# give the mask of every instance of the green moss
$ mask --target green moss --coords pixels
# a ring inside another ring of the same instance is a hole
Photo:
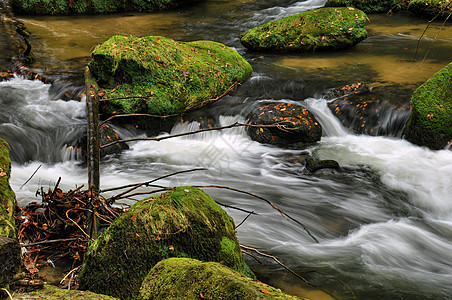
[[[11,0],[10,2],[15,13],[21,14],[38,15],[63,15],[86,14],[99,14],[123,12],[149,11],[156,11],[180,7],[186,5],[196,2],[201,0],[134,0],[130,1],[116,0],[74,0],[70,1],[66,0]]]
[[[361,10],[367,13],[385,13],[395,7],[403,1],[397,0],[328,0],[325,5],[325,7],[353,7]]]
[[[104,300],[116,300],[116,298],[109,296],[94,293],[87,291],[61,289],[57,287],[49,285],[44,285],[43,288],[32,292],[21,294],[16,294],[14,299],[18,300],[21,299],[34,300],[32,299],[59,300],[63,299],[80,300],[93,300],[97,299]]]
[[[274,21],[252,29],[241,35],[241,43],[246,47],[252,50],[259,51],[300,52],[312,52],[318,50],[347,48],[354,45],[367,38],[367,31],[363,28],[367,18],[363,11],[352,8],[320,8]]]
[[[100,86],[106,89],[106,98],[130,97],[129,99],[108,101],[102,109],[106,114],[120,113],[146,113],[162,115],[178,113],[201,102],[221,95],[235,82],[242,82],[252,74],[252,67],[234,50],[222,44],[210,41],[178,42],[164,37],[152,36],[145,37],[125,36],[113,36],[107,41],[97,47],[92,54],[93,60],[88,64],[91,71],[98,81]],[[133,99],[133,96],[142,97]]]
[[[156,197],[150,198],[137,203],[130,210],[115,221],[89,248],[86,262],[80,277],[80,288],[115,296],[124,299],[129,299],[138,293],[139,287],[151,268],[158,262],[169,257],[189,257],[207,261],[215,261],[220,262],[246,275],[254,276],[244,261],[235,234],[235,226],[233,220],[205,193],[200,189],[189,187],[180,187]]]
[[[232,270],[221,264],[214,262],[201,262],[195,259],[177,258],[171,258],[160,262],[151,270],[141,286],[140,293],[138,299],[142,300],[159,299],[257,299],[296,299],[274,288],[244,276],[237,272]]]
[[[406,139],[415,144],[428,147],[432,149],[443,149],[452,139],[452,63],[438,72],[418,88],[413,94],[411,101],[412,111],[404,129],[404,135]]]
[[[9,180],[11,172],[11,161],[9,155],[10,148],[7,142],[0,138],[0,235],[7,236],[5,237],[15,238],[17,229],[16,229],[14,217],[15,195],[9,184]]]
[[[452,2],[445,0],[411,0],[408,6],[408,10],[414,15],[424,17],[432,18],[438,15],[440,18],[445,19],[449,16],[452,11]]]

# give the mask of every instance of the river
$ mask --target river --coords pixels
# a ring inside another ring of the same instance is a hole
[[[435,151],[413,145],[401,139],[399,130],[386,135],[359,135],[344,127],[332,113],[322,94],[332,88],[359,81],[387,91],[382,101],[387,106],[407,104],[415,88],[452,60],[452,26],[433,22],[419,46],[417,58],[413,63],[419,37],[428,21],[403,15],[369,15],[369,38],[351,49],[330,53],[273,55],[247,52],[240,44],[238,37],[244,30],[271,20],[322,6],[325,1],[295,1],[211,0],[187,9],[162,13],[72,17],[19,17],[33,34],[30,39],[37,62],[32,67],[57,81],[54,86],[19,78],[0,83],[0,136],[11,144],[13,165],[11,183],[21,204],[41,200],[34,195],[40,187],[52,188],[60,176],[62,189],[69,190],[87,182],[87,171],[76,150],[67,145],[75,142],[85,131],[86,115],[84,102],[59,100],[60,91],[69,86],[81,86],[84,66],[93,47],[115,34],[160,35],[183,41],[206,39],[217,41],[233,47],[253,65],[253,76],[232,93],[202,112],[223,125],[245,120],[249,111],[259,103],[267,101],[280,101],[303,104],[314,113],[324,128],[322,140],[316,145],[303,151],[287,150],[251,141],[243,130],[238,128],[154,142],[133,142],[123,154],[103,159],[101,166],[101,189],[140,182],[180,170],[203,167],[208,170],[182,174],[158,182],[163,185],[224,185],[254,193],[267,199],[304,224],[319,241],[315,242],[299,225],[282,217],[262,200],[232,191],[205,189],[216,201],[256,212],[237,229],[239,242],[271,253],[318,288],[310,287],[271,260],[261,258],[261,265],[248,257],[248,261],[261,279],[291,294],[321,299],[452,299],[452,152],[447,150]],[[302,162],[307,153],[319,159],[333,159],[339,162],[341,171],[321,171],[311,174],[304,169]],[[196,122],[175,125],[171,133],[183,132],[200,126]],[[227,212],[239,223],[246,217],[246,213],[227,208]],[[116,128],[124,138],[143,134],[136,130]],[[380,117],[396,118],[407,112],[394,112]],[[22,186],[39,166],[39,170],[27,184]]]

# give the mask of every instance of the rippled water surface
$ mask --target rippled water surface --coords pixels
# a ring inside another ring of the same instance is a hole
[[[252,64],[254,72],[251,78],[231,94],[201,113],[225,125],[245,120],[249,111],[259,103],[274,100],[303,104],[314,113],[324,128],[324,134],[320,143],[304,151],[285,150],[251,141],[241,128],[155,142],[130,142],[130,150],[104,160],[101,167],[101,188],[144,181],[173,172],[202,166],[209,170],[189,173],[160,181],[161,185],[225,185],[254,193],[267,199],[304,224],[317,239],[318,244],[295,222],[285,219],[262,200],[231,191],[205,188],[216,201],[256,212],[237,229],[240,242],[272,253],[318,288],[311,287],[269,259],[260,258],[262,265],[249,258],[249,263],[261,279],[290,293],[315,299],[452,299],[452,184],[452,151],[432,151],[393,137],[357,135],[344,128],[329,110],[327,101],[319,97],[329,89],[357,81],[365,81],[369,86],[389,91],[382,102],[408,104],[413,89],[452,60],[452,26],[433,22],[418,46],[418,40],[428,21],[403,15],[369,15],[369,38],[351,49],[330,53],[277,55],[246,52],[239,42],[239,36],[244,30],[271,20],[322,6],[325,1],[211,1],[187,9],[162,13],[75,17],[19,17],[33,33],[31,41],[37,61],[35,69],[72,85],[81,85],[83,69],[93,48],[114,34],[159,35],[185,41],[203,39],[215,40],[234,48]],[[85,130],[84,102],[57,100],[49,85],[16,78],[0,84],[0,135],[12,145],[13,172],[11,182],[20,203],[38,201],[34,194],[39,187],[52,187],[61,175],[63,188],[70,189],[87,182],[87,170],[67,144],[78,139]],[[312,175],[304,169],[303,162],[308,154],[320,159],[333,159],[339,162],[341,171],[320,171]],[[196,122],[175,125],[171,133],[196,129],[200,125]],[[226,209],[239,224],[248,214],[232,209]],[[125,138],[142,134],[122,128],[116,128]],[[27,185],[20,187],[41,164],[39,171]]]

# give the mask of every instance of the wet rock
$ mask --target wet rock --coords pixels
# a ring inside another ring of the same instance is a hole
[[[431,18],[438,16],[439,18],[444,19],[448,18],[452,11],[452,5],[450,1],[438,0],[411,0],[408,6],[408,11],[414,15],[422,17]]]
[[[217,262],[202,262],[198,260],[185,258],[170,258],[160,262],[151,270],[141,286],[140,292],[138,300],[164,299],[268,299],[294,299],[296,298],[284,293],[272,287],[251,279]]]
[[[89,64],[89,69],[99,85],[100,93],[104,99],[124,98],[102,102],[100,109],[104,115],[145,113],[162,116],[182,113],[188,109],[201,106],[207,100],[218,97],[224,93],[236,82],[242,82],[251,75],[252,67],[236,51],[224,45],[209,41],[179,42],[164,37],[152,36],[145,37],[125,36],[114,36],[96,48],[92,54],[93,59]]]
[[[405,123],[409,116],[410,112],[409,100],[413,90],[412,86],[390,85],[386,84],[382,85],[374,84],[371,88],[363,83],[355,83],[327,91],[322,97],[326,99],[333,100],[327,104],[333,114],[338,118],[342,125],[357,134],[365,134],[375,136],[387,136],[387,135],[400,137]]]
[[[0,235],[0,289],[5,287],[12,282],[14,276],[18,270],[21,264],[21,249],[19,244],[17,240],[13,239]]]
[[[14,12],[18,14],[37,15],[66,15],[89,14],[101,14],[121,12],[154,11],[158,11],[168,9],[173,9],[197,2],[200,0],[160,0],[138,1],[101,0],[86,0],[70,1],[48,0],[37,0],[32,2],[17,0],[10,0]]]
[[[437,150],[445,148],[452,141],[452,63],[451,63],[435,74],[423,84],[415,90],[411,99],[412,111],[403,131],[404,137],[409,141],[417,145],[429,147],[430,149]]]
[[[314,160],[310,158],[306,160],[306,168],[309,172],[313,173],[319,170],[324,169],[333,169],[337,170],[341,169],[337,161],[331,160]]]
[[[179,187],[160,195],[136,203],[131,209],[116,220],[89,248],[85,265],[80,275],[80,288],[98,292],[118,297],[122,299],[130,299],[137,296],[142,282],[153,266],[163,259],[174,257],[188,257],[206,261],[213,261],[220,262],[245,275],[254,276],[244,261],[235,233],[235,226],[232,218],[223,210],[205,193],[199,189],[191,187]]]
[[[325,5],[325,7],[353,7],[361,10],[367,13],[386,13],[398,5],[403,1],[395,0],[328,0]]]
[[[9,156],[10,148],[8,144],[4,139],[0,139],[0,234],[6,237],[15,238],[17,231],[15,224],[14,216],[15,204],[15,195],[14,191],[10,188],[9,180],[11,173],[11,161]]]
[[[84,300],[118,300],[120,299],[112,297],[87,291],[73,290],[62,289],[55,286],[48,285],[44,285],[43,288],[32,292],[21,294],[16,294],[14,299],[19,300],[28,300],[39,299],[52,300],[71,299]]]
[[[285,52],[311,52],[320,50],[348,48],[353,46],[367,38],[368,34],[364,27],[367,17],[363,11],[352,8],[340,8],[321,8],[286,17],[280,20],[272,21],[258,27],[253,28],[241,35],[241,43],[247,48],[254,51]]]
[[[297,148],[303,148],[320,140],[322,135],[322,127],[311,112],[303,106],[280,102],[280,103],[264,104],[254,110],[248,115],[249,123],[253,125],[266,125],[270,127],[248,127],[247,131],[251,139],[263,143],[286,146]]]

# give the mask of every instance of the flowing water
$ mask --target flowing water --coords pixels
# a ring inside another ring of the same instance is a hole
[[[172,172],[200,167],[208,170],[189,173],[159,181],[161,185],[225,185],[257,194],[269,200],[294,218],[305,224],[317,239],[317,244],[297,223],[285,219],[262,200],[235,192],[210,188],[205,190],[217,201],[256,212],[237,229],[240,242],[273,253],[286,265],[326,292],[310,287],[271,260],[262,258],[260,264],[249,258],[249,263],[261,279],[292,294],[322,299],[452,299],[452,151],[433,151],[413,145],[397,137],[357,135],[344,128],[328,108],[328,101],[319,96],[332,88],[358,81],[365,81],[374,87],[388,90],[387,97],[380,100],[388,106],[407,104],[413,89],[452,60],[452,26],[433,23],[419,46],[417,58],[413,63],[418,39],[426,25],[426,21],[402,15],[370,15],[369,38],[352,49],[331,53],[278,55],[249,53],[240,45],[238,37],[244,30],[268,21],[322,6],[325,1],[231,1],[211,0],[185,10],[161,13],[79,17],[20,17],[33,34],[32,43],[37,62],[33,67],[58,81],[60,87],[81,85],[83,68],[93,47],[115,34],[161,35],[180,40],[211,39],[235,48],[253,65],[253,76],[233,93],[201,112],[222,125],[245,121],[247,113],[261,102],[277,100],[305,105],[314,113],[324,128],[324,135],[318,144],[304,151],[287,150],[254,142],[239,128],[154,142],[134,142],[123,154],[103,159],[101,166],[101,188],[146,181]],[[13,170],[11,183],[21,204],[40,200],[34,195],[40,187],[52,188],[61,176],[61,185],[66,191],[87,182],[87,171],[78,151],[66,146],[77,140],[85,130],[86,117],[84,102],[59,100],[58,88],[35,81],[16,78],[0,84],[0,135],[12,145]],[[303,160],[308,154],[320,159],[333,159],[339,162],[341,171],[320,171],[312,175],[304,169]],[[171,133],[182,132],[200,127],[198,122],[176,124]],[[246,213],[227,208],[237,224],[246,217]],[[124,138],[143,134],[123,128],[116,128]],[[397,111],[381,117],[398,118]],[[26,185],[22,186],[38,167],[37,173]]]

